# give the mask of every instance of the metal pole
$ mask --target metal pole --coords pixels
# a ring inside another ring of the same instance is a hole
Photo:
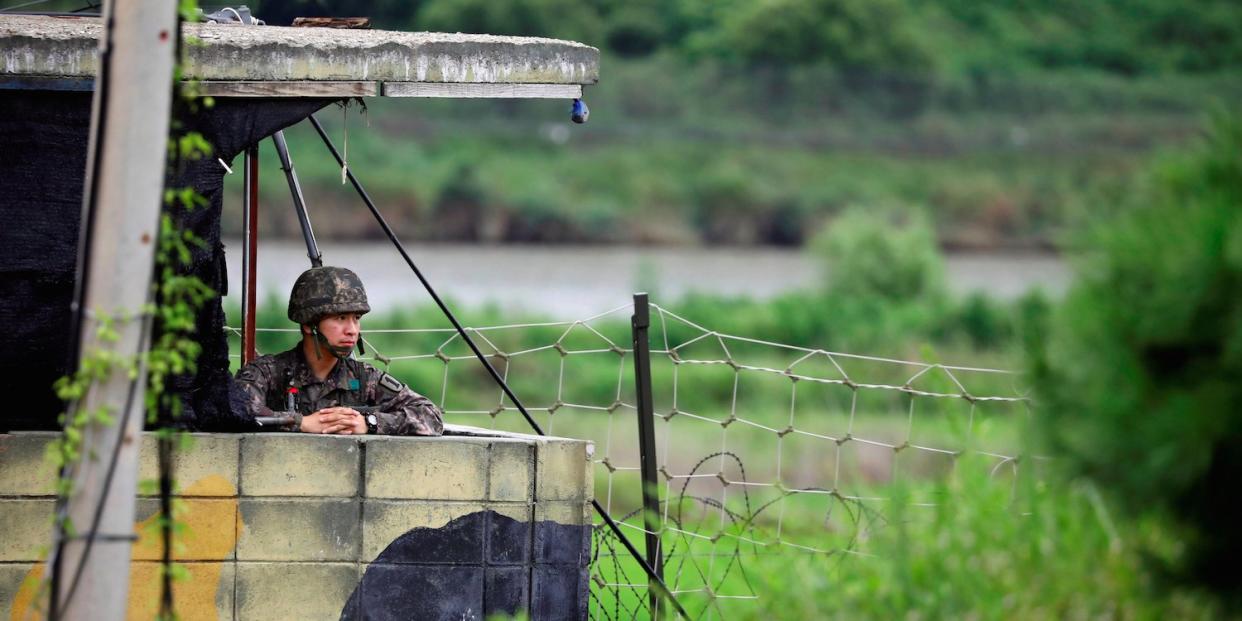
[[[350,169],[346,169],[347,177],[386,235],[433,300],[496,383],[519,411],[534,431],[541,436],[546,435],[502,377],[489,362],[413,261],[366,191]],[[617,538],[648,575],[660,596],[667,598],[679,615],[689,620],[689,615],[625,535],[600,503],[593,498],[591,504]],[[317,119],[311,114],[309,120],[339,165],[344,166],[344,160]]]
[[[256,282],[257,264],[259,171],[258,164],[258,148],[257,144],[245,149],[243,204],[245,226],[243,245],[243,281],[242,302],[243,324],[242,363],[246,364],[257,357],[256,343]]]
[[[312,267],[322,267],[322,260],[308,215],[301,187],[288,150],[283,131],[277,131],[273,136],[273,140],[291,191],[295,211],[301,227]]]
[[[104,4],[104,34],[100,37],[101,63],[94,96],[84,209],[97,225],[79,242],[87,245],[78,278],[85,278],[80,335],[81,362],[103,351],[122,359],[134,359],[146,345],[150,326],[142,311],[150,296],[165,171],[177,22],[177,3],[113,0]],[[114,620],[125,619],[135,510],[139,436],[143,422],[145,371],[140,368],[132,380],[124,368],[117,368],[95,383],[70,414],[106,411],[113,417],[112,423],[91,422],[84,429],[80,461],[66,469],[75,491],[63,502],[75,535],[59,537],[57,555],[60,572],[53,595],[59,620]],[[96,335],[101,322],[112,318],[116,339],[102,340]]]
[[[641,475],[642,481],[646,546],[646,560],[656,573],[658,578],[663,582],[659,493],[659,483],[657,479],[655,432],[649,338],[650,317],[648,293],[637,293],[633,295],[634,312],[631,323],[634,360]],[[654,582],[650,589],[650,601],[653,619],[659,617],[659,599]]]

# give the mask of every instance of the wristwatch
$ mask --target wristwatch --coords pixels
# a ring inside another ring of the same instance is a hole
[[[376,434],[378,429],[378,420],[375,414],[368,414],[364,417],[366,422],[367,434]]]

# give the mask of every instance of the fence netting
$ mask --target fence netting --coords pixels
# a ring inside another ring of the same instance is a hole
[[[747,572],[753,558],[775,555],[819,555],[866,560],[868,535],[886,523],[895,485],[949,478],[965,454],[984,461],[992,477],[1018,480],[1021,424],[1030,413],[1018,376],[1010,371],[842,353],[721,333],[652,303],[650,341],[659,495],[659,531],[665,583],[695,618],[729,618],[731,612],[764,596]],[[593,440],[596,497],[640,550],[645,535],[630,305],[575,321],[518,323],[465,328],[548,434]],[[364,329],[367,361],[391,373],[440,405],[448,422],[516,432],[531,430],[452,327]],[[594,619],[651,618],[651,602],[646,575],[597,517],[592,549],[590,611]],[[914,509],[949,502],[941,486],[908,485],[901,500]],[[295,329],[261,329],[259,344],[292,345],[298,337]],[[228,328],[234,352],[240,351],[239,330]]]

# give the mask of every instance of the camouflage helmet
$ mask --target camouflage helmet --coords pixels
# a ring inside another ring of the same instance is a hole
[[[365,289],[361,281],[353,271],[345,268],[325,266],[308,269],[299,276],[293,286],[290,296],[288,308],[288,318],[298,324],[313,324],[326,315],[341,313],[353,313],[364,314],[370,311]]]

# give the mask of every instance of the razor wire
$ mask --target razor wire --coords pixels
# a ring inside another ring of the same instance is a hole
[[[988,461],[992,476],[1016,479],[1022,462],[1015,430],[1030,410],[1017,374],[1006,370],[912,361],[831,351],[726,334],[700,325],[652,303],[651,351],[661,503],[659,519],[665,583],[700,618],[727,618],[730,607],[759,597],[747,572],[747,559],[764,555],[805,554],[865,558],[868,533],[884,525],[892,484],[948,477],[965,454]],[[549,434],[588,439],[595,444],[596,495],[621,527],[645,535],[630,329],[626,304],[580,320],[465,327]],[[447,421],[504,431],[526,432],[525,423],[451,327],[364,329],[365,361],[385,369],[440,405]],[[652,618],[646,576],[607,530],[595,525],[592,544],[590,612],[594,619]],[[910,498],[911,507],[933,507],[944,499],[929,495]],[[260,329],[262,335],[298,334],[298,329]],[[240,352],[240,330],[225,328],[235,344],[231,351]]]

